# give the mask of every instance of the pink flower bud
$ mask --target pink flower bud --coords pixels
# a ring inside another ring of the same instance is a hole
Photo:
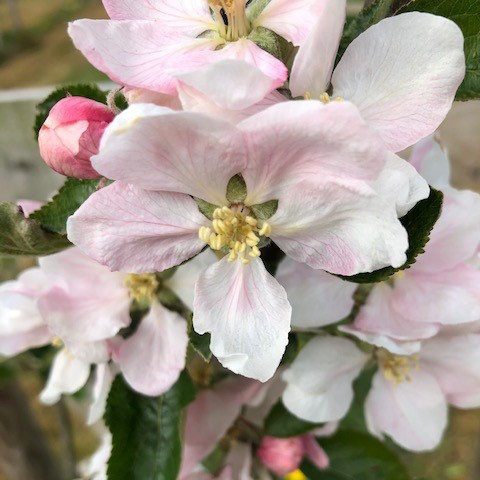
[[[83,97],[67,97],[58,102],[51,110],[47,119],[41,129],[39,135],[39,141],[40,153],[44,161],[54,170],[63,175],[85,179],[95,178],[100,176],[93,168],[91,164],[91,157],[97,154],[101,138],[107,126],[115,117],[111,110],[103,104]]]
[[[257,451],[258,457],[267,468],[277,475],[283,476],[297,469],[300,465],[305,452],[302,437],[284,438],[279,438],[264,436]]]

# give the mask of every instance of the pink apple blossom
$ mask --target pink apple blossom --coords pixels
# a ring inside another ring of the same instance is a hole
[[[194,69],[208,63],[226,58],[244,60],[257,66],[280,86],[287,79],[288,71],[284,64],[274,56],[259,47],[255,42],[256,37],[268,35],[266,29],[274,32],[297,46],[304,41],[319,16],[323,14],[323,3],[312,0],[273,0],[267,4],[257,0],[247,5],[246,0],[161,0],[155,3],[145,0],[104,0],[104,5],[112,20],[80,20],[70,24],[69,31],[75,45],[95,67],[107,74],[113,80],[123,85],[165,93],[175,93],[174,74]]]
[[[51,110],[47,119],[40,130],[38,139],[39,143],[40,153],[44,161],[56,172],[66,176],[87,179],[99,177],[99,174],[91,167],[91,157],[97,153],[101,138],[105,129],[115,116],[107,106],[98,102],[82,97],[67,97],[58,102]]]
[[[347,102],[324,105],[319,102],[299,101],[276,104],[234,125],[219,118],[193,112],[175,111],[153,105],[134,105],[119,115],[105,133],[99,154],[93,160],[94,167],[104,175],[118,181],[92,195],[68,221],[68,237],[92,258],[113,269],[138,273],[160,271],[179,264],[199,253],[207,245],[226,256],[202,272],[195,288],[194,327],[198,333],[211,332],[211,349],[223,365],[237,373],[265,381],[273,375],[287,344],[291,310],[284,290],[264,267],[259,246],[270,238],[289,256],[314,268],[346,275],[404,263],[408,241],[406,232],[398,220],[397,202],[376,193],[372,186],[384,167],[388,156],[382,144],[361,119],[355,107]],[[247,191],[240,199],[227,200],[227,185],[235,175],[242,175]],[[194,198],[212,204],[213,215],[209,218],[201,213]],[[261,215],[262,204],[273,201],[275,207],[266,218],[256,217],[255,210]],[[428,194],[425,189],[412,190],[412,204]],[[418,174],[412,181],[427,185]]]
[[[396,152],[404,149],[435,131],[450,109],[457,90],[465,75],[464,39],[460,28],[451,20],[425,13],[411,12],[384,19],[361,34],[351,43],[335,68],[334,64],[345,21],[345,0],[325,0],[325,11],[296,55],[290,78],[290,89],[294,97],[298,96],[317,99],[327,102],[331,99],[343,98],[355,104],[368,124],[380,134],[389,149]],[[325,93],[331,91],[331,96]]]

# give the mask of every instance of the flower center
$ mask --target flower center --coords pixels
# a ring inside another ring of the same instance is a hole
[[[332,102],[333,101],[339,102],[343,102],[345,98],[338,96],[332,99],[332,97],[327,93],[325,92],[318,97],[318,98],[323,104],[327,104]],[[304,99],[307,100],[312,100],[313,98],[310,92],[306,92],[304,95]]]
[[[377,352],[377,357],[385,378],[396,385],[398,385],[406,381],[411,381],[409,374],[412,370],[419,370],[419,356],[417,355],[405,356],[395,355],[384,349],[379,349]]]
[[[250,210],[242,204],[228,206],[217,208],[213,214],[212,228],[208,227],[201,227],[199,230],[199,238],[210,246],[212,249],[217,251],[224,250],[228,251],[228,261],[232,262],[238,259],[244,264],[248,264],[251,258],[259,257],[261,253],[258,247],[262,237],[268,237],[271,233],[271,226],[266,222],[260,222],[250,214]]]
[[[209,0],[209,4],[218,26],[218,32],[225,40],[231,42],[247,36],[251,30],[251,26],[246,13],[246,0]]]
[[[129,291],[130,296],[138,302],[141,303],[146,301],[151,302],[153,299],[158,288],[159,284],[155,274],[131,274],[126,277],[125,281],[125,285]]]

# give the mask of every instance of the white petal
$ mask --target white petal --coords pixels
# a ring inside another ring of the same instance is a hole
[[[107,400],[114,377],[111,366],[106,363],[98,364],[96,368],[92,403],[90,404],[87,421],[87,425],[92,425],[101,419],[104,414]]]
[[[194,305],[194,329],[201,334],[211,332],[211,349],[222,365],[236,373],[265,382],[275,373],[288,342],[288,334],[290,329],[291,309],[284,289],[266,270],[261,259],[253,259],[249,265],[243,265],[239,260],[229,263],[225,257],[202,273],[196,285]]]

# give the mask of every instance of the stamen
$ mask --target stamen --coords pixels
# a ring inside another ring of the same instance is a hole
[[[332,99],[328,93],[324,92],[324,93],[320,95],[319,100],[324,104],[328,104],[332,102]],[[340,96],[338,96],[334,98],[333,101],[338,102],[340,103],[344,101],[344,98]]]
[[[155,274],[131,274],[126,277],[125,282],[124,282],[129,291],[130,296],[138,302],[140,303],[145,302],[151,302],[153,299],[159,286],[159,284]]]
[[[384,349],[379,349],[377,352],[377,358],[385,378],[396,385],[398,385],[406,381],[411,381],[409,374],[412,370],[419,370],[419,363],[420,357],[417,355],[403,356],[399,355],[395,355]]]
[[[213,13],[215,19],[218,26],[218,32],[226,41],[236,41],[243,37],[247,37],[251,30],[251,26],[246,14],[246,0],[209,0],[209,4]]]
[[[54,347],[59,348],[63,347],[64,344],[61,338],[57,336],[55,336],[51,341],[51,345]]]
[[[213,213],[212,228],[204,226],[199,229],[199,238],[210,246],[215,251],[228,250],[228,261],[232,262],[238,259],[244,264],[248,264],[252,258],[256,258],[262,255],[258,246],[262,237],[267,237],[271,234],[272,230],[271,226],[266,222],[260,222],[250,214],[250,210],[244,204],[240,204],[227,207],[217,208]]]

